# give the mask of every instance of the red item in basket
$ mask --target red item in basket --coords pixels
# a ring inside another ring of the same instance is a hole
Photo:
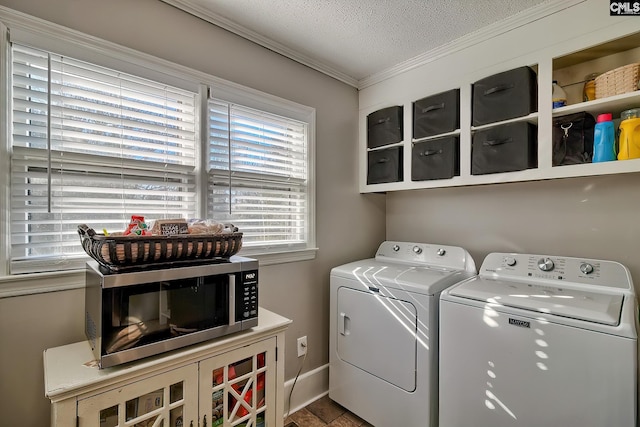
[[[136,215],[132,215],[131,220],[129,225],[123,234],[126,235],[151,235],[151,233],[148,229],[147,225],[144,221],[144,216]]]

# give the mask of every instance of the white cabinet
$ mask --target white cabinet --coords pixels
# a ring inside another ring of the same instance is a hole
[[[199,407],[203,426],[233,426],[260,427],[277,425],[276,418],[275,388],[268,388],[269,385],[275,384],[275,339],[270,339],[218,356],[210,358],[200,362]],[[280,426],[283,417],[279,416]]]
[[[364,89],[360,93],[359,136],[360,158],[359,176],[361,193],[442,187],[461,186],[636,172],[640,171],[640,159],[561,166],[552,166],[553,143],[552,138],[553,118],[585,110],[596,118],[600,113],[612,113],[614,119],[619,118],[622,110],[640,107],[640,90],[586,102],[582,101],[582,91],[586,75],[593,73],[603,73],[623,65],[640,61],[640,21],[618,17],[609,17],[606,8],[601,10],[599,2],[589,0],[521,27],[463,49],[459,48]],[[453,88],[460,88],[460,129],[454,132],[460,138],[460,174],[451,178],[416,181],[411,180],[411,150],[416,141],[411,136],[412,122],[411,105],[415,100]],[[473,83],[488,76],[528,65],[536,71],[538,88],[538,111],[526,116],[477,127],[472,126],[472,91]],[[489,126],[524,121],[537,125],[537,167],[520,171],[475,175],[471,175],[471,152],[474,133]],[[389,105],[404,105],[404,139],[395,145],[404,147],[403,177],[400,181],[377,184],[367,184],[366,115]],[[552,80],[557,80],[568,94],[568,106],[552,109]],[[557,25],[569,21],[581,23],[575,26]]]
[[[149,377],[102,393],[78,400],[77,407],[78,426],[87,427],[112,427],[130,425],[138,427],[165,426],[178,427],[189,424],[188,420],[197,420],[198,412],[197,390],[198,378],[198,367],[194,364]]]
[[[123,365],[100,370],[95,364],[91,350],[87,341],[46,350],[44,354],[45,380],[45,393],[52,403],[51,426],[100,427],[181,427],[202,426],[281,427],[283,423],[284,405],[284,378],[283,355],[278,359],[278,353],[284,355],[284,332],[291,320],[260,308],[259,325],[253,329],[209,342]]]

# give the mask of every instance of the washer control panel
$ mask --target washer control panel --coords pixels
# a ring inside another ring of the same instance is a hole
[[[475,264],[467,251],[460,247],[423,243],[405,242],[385,241],[380,246],[376,254],[376,259],[383,260],[409,263],[419,265],[426,265],[454,269],[472,271],[475,273]]]
[[[628,269],[621,264],[613,261],[586,259],[533,254],[497,253],[491,253],[485,259],[480,269],[480,275],[495,278],[507,278],[541,280],[548,280],[562,282],[569,282],[598,285],[623,289],[630,289],[632,285]]]

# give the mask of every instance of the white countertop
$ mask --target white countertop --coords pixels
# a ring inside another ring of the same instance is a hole
[[[209,353],[216,352],[223,352],[230,348],[245,343],[258,341],[262,338],[285,330],[292,321],[284,317],[263,308],[259,308],[259,323],[256,327],[212,340],[110,368],[99,369],[88,341],[84,341],[45,350],[44,356],[45,395],[53,401],[61,400],[73,395],[77,395],[89,390],[124,381],[130,382],[133,376],[146,375],[155,370],[165,369],[170,366],[187,363]]]

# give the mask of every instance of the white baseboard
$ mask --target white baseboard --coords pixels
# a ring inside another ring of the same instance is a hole
[[[329,364],[327,364],[300,375],[297,380],[291,396],[291,402],[289,402],[289,396],[294,385],[294,379],[287,380],[284,385],[285,397],[284,407],[285,411],[285,415],[293,413],[324,396],[328,394],[329,388]]]

